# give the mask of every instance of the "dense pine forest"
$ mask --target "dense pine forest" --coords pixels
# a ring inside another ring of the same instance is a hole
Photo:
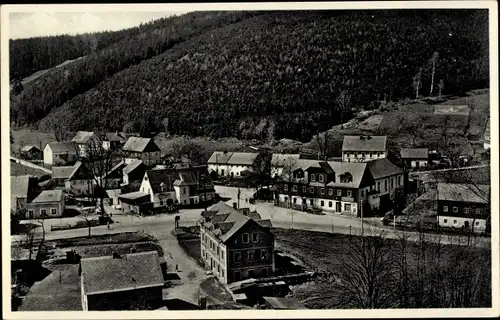
[[[396,10],[382,11],[199,12],[161,20],[99,39],[100,34],[94,35],[100,45],[89,51],[87,42],[80,37],[29,39],[57,47],[57,41],[83,44],[67,47],[56,58],[46,57],[50,49],[39,54],[34,50],[32,59],[23,51],[31,51],[28,40],[13,40],[18,58],[11,55],[11,60],[20,59],[13,66],[26,64],[23,59],[40,61],[35,68],[46,68],[84,53],[86,57],[50,71],[23,87],[22,92],[11,95],[11,122],[18,127],[28,126],[50,131],[51,120],[67,124],[70,131],[99,129],[133,131],[165,131],[169,133],[199,136],[271,139],[285,137],[308,141],[313,134],[346,120],[359,110],[376,108],[383,101],[396,101],[405,98],[443,94],[462,94],[472,89],[488,87],[488,36],[480,32],[487,23],[487,12],[458,10],[437,11]],[[11,74],[27,75],[26,69],[18,67]]]

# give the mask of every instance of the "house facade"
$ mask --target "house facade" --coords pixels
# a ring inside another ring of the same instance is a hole
[[[360,216],[361,209],[365,210],[366,205],[371,211],[379,211],[381,204],[381,199],[394,197],[395,188],[403,186],[403,171],[388,160],[384,158],[367,162],[340,162],[299,159],[291,171],[291,175],[283,174],[276,185],[274,199],[275,205],[289,207],[298,210],[319,209],[323,211]]]
[[[94,194],[94,188],[95,182],[91,172],[81,161],[77,161],[73,167],[73,170],[68,178],[65,182],[65,190],[69,193],[78,196],[90,196]]]
[[[240,177],[244,176],[244,172],[249,172],[253,171],[253,167],[256,160],[258,156],[258,153],[236,152],[225,152],[215,151],[209,159],[207,163],[209,172],[216,172],[218,176],[235,177]]]
[[[55,142],[53,143],[48,143],[45,147],[43,151],[43,155],[44,163],[53,166],[71,164],[75,162],[77,158],[77,149],[76,145],[72,142]]]
[[[29,175],[24,175],[22,176],[11,176],[11,211],[19,212],[21,210],[25,209],[27,204],[33,200],[37,196],[38,192],[38,183],[37,178]]]
[[[274,236],[270,230],[271,224],[270,220],[262,220],[258,214],[254,213],[245,214],[232,207],[220,202],[207,211],[203,212],[203,217],[199,219],[201,242],[201,255],[207,269],[211,271],[221,283],[226,284],[246,279],[270,277],[275,272],[274,251]]]
[[[385,158],[387,155],[387,136],[344,136],[342,148],[342,162],[365,162],[373,160]]]
[[[21,155],[24,159],[33,160],[42,160],[43,158],[43,153],[40,149],[36,147],[31,145],[28,145],[21,148],[20,153],[21,151]]]
[[[426,168],[429,163],[429,150],[426,148],[402,148],[400,152],[400,157],[403,163],[406,168]]]
[[[26,205],[26,219],[51,218],[60,217],[64,214],[65,206],[64,196],[62,190],[44,190],[31,202]]]
[[[88,157],[89,153],[91,149],[95,150],[100,142],[98,137],[94,132],[78,131],[74,138],[70,141],[76,145],[77,153],[78,157]]]
[[[158,164],[161,164],[161,150],[152,138],[129,137],[122,149],[125,154],[125,163],[128,164],[136,160],[142,160],[144,164],[148,166],[153,167]]]
[[[121,133],[117,131],[118,132],[111,133],[107,133],[103,136],[102,141],[102,146],[104,150],[117,150],[121,148],[125,143],[127,139],[125,138],[125,134]]]
[[[477,233],[484,232],[487,227],[487,220],[491,213],[491,208],[488,200],[490,196],[490,185],[484,185],[458,184],[443,183],[439,183],[437,188],[438,208],[438,226],[456,229],[471,230]]]
[[[81,285],[81,296],[82,310],[87,311],[126,310],[148,310],[162,302],[162,291],[165,284],[161,266],[162,262],[156,250],[147,252],[133,253],[122,255],[104,256],[81,259],[79,270]]]
[[[282,154],[274,153],[272,154],[271,165],[271,177],[276,178],[274,177],[278,177],[282,175],[284,169],[292,167],[297,160],[300,159],[300,154]]]

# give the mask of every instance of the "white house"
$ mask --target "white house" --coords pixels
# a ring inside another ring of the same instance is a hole
[[[427,148],[401,148],[400,157],[404,164],[408,168],[424,168],[428,166],[429,158],[429,152]]]
[[[158,164],[161,164],[161,150],[152,138],[130,137],[122,148],[122,149],[126,155],[125,158],[125,163],[128,164],[137,159],[141,160],[147,165],[152,167]]]
[[[78,156],[83,157],[87,157],[89,152],[90,148],[93,148],[95,150],[96,147],[99,142],[97,135],[93,132],[82,131],[78,131],[74,138],[70,141],[72,142],[76,145]]]
[[[300,160],[300,154],[283,154],[274,153],[272,154],[271,167],[271,177],[276,177],[281,176],[282,173],[284,168],[287,167],[291,168],[296,163],[299,158]]]
[[[384,158],[387,156],[387,151],[386,147],[387,141],[387,136],[344,136],[342,148],[342,162],[364,162]]]
[[[52,166],[59,165],[63,165],[67,163],[75,161],[77,157],[77,152],[76,145],[72,142],[53,142],[47,144],[44,148],[43,153],[44,163]]]
[[[241,177],[245,171],[249,172],[253,171],[253,166],[256,159],[257,159],[258,153],[234,152],[224,152],[216,151],[211,156],[208,161],[208,168],[209,172],[216,172],[219,176]]]
[[[59,217],[63,215],[65,208],[65,203],[64,196],[62,190],[44,190],[31,202],[26,205],[26,219],[41,218],[48,218]]]

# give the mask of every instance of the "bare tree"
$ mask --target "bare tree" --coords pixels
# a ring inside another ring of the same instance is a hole
[[[413,77],[413,85],[412,83],[414,90],[415,88],[415,92],[416,98],[414,99],[418,99],[419,97],[419,91],[422,86],[421,84],[422,70],[423,69],[419,69],[418,73]]]
[[[473,114],[475,112],[476,108],[476,106],[473,99],[468,99],[466,100],[466,104],[468,107],[469,111],[466,124],[464,128],[464,136],[467,136],[468,131],[469,131]]]
[[[444,80],[442,79],[441,78],[438,84],[439,92],[439,96],[441,99],[442,95],[442,91],[444,88]]]
[[[344,113],[349,107],[351,102],[351,95],[346,90],[342,90],[339,94],[336,99],[336,102],[340,111],[341,111],[341,129],[343,129],[343,125]]]
[[[286,157],[283,162],[283,166],[279,179],[282,183],[282,184],[287,186],[286,193],[287,191],[288,199],[288,206],[290,207],[292,203],[291,197],[292,191],[292,186],[291,186],[293,182],[296,182],[296,180],[293,173],[296,168],[297,163],[296,159],[291,157]]]
[[[205,147],[185,138],[175,141],[172,145],[172,154],[175,158],[180,159],[183,157],[185,157],[197,164],[201,164],[206,162],[207,153]]]
[[[329,146],[329,142],[330,135],[328,131],[325,131],[322,136],[319,132],[315,135],[316,139],[319,150],[318,160],[328,160]]]
[[[435,51],[437,52],[434,52],[429,62],[430,62],[431,66],[431,84],[429,96],[432,96],[434,88],[434,84],[436,65],[439,58],[439,52]]]
[[[45,123],[46,127],[50,130],[53,135],[58,142],[62,142],[67,141],[69,133],[69,131],[66,125],[63,121],[59,121],[52,118],[48,118]]]

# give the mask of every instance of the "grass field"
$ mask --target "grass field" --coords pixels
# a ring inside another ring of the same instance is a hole
[[[24,146],[28,145],[32,145],[42,150],[46,144],[52,142],[57,142],[53,134],[46,133],[34,130],[12,130],[12,134],[15,142],[11,146],[11,152],[18,153],[20,149]]]
[[[25,166],[11,161],[10,163],[11,169],[11,176],[32,175],[38,177],[40,177],[49,174],[41,170],[30,167]]]
[[[353,241],[357,241],[354,236],[297,230],[272,229],[276,237],[276,247],[301,258],[309,269],[319,273],[319,278],[311,282],[292,287],[292,296],[302,302],[309,308],[352,308],[357,306],[342,302],[346,294],[336,286],[342,270],[346,268],[344,261],[355,254],[353,250]],[[408,252],[407,257],[411,279],[415,278],[415,268],[421,252],[425,252],[424,260],[426,282],[436,281],[436,288],[442,285],[441,289],[446,293],[440,293],[451,300],[441,301],[437,298],[432,298],[432,293],[426,292],[414,292],[410,294],[410,300],[416,304],[415,296],[421,296],[429,307],[437,303],[436,307],[455,306],[459,303],[450,297],[450,290],[459,290],[454,287],[459,279],[473,271],[474,279],[476,275],[474,271],[484,268],[479,281],[480,285],[473,304],[477,306],[491,306],[491,298],[488,294],[491,290],[491,267],[490,250],[476,248],[427,244],[424,251],[419,243],[407,243]],[[391,256],[397,257],[399,245],[397,240],[387,240],[388,249],[394,252]],[[399,300],[393,303],[396,308]],[[427,288],[432,289],[433,285]]]

